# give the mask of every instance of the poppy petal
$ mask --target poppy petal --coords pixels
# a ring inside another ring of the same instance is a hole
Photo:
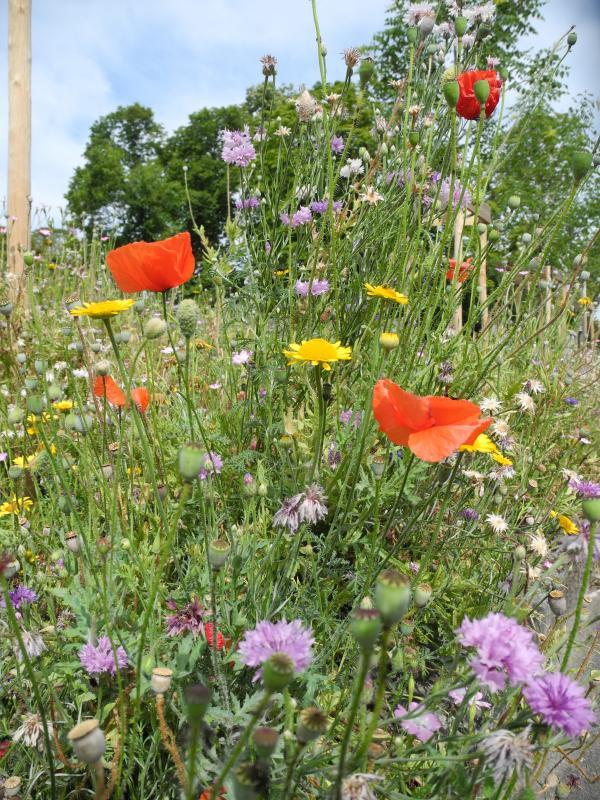
[[[467,400],[460,399],[460,400],[442,396],[428,396],[430,410],[436,425],[448,425],[468,421],[472,421],[472,417],[478,419],[480,415],[480,408],[475,404]]]
[[[146,290],[156,292],[162,292],[186,282],[192,276],[195,266],[195,260],[191,247],[191,240],[189,232],[184,232],[156,243],[136,242],[111,250],[106,257],[106,263],[116,283],[123,292],[128,293]]]
[[[471,441],[481,432],[483,422],[472,421],[465,424],[454,424],[443,426],[438,426],[422,431],[412,433],[408,440],[408,446],[412,453],[422,460],[433,463],[438,462],[446,458],[458,449],[461,445]]]
[[[113,405],[120,407],[124,407],[126,403],[126,397],[111,376],[97,376],[94,386],[93,391],[96,397],[104,398]]]
[[[131,393],[132,400],[133,400],[140,413],[145,413],[149,404],[150,396],[148,390],[144,387],[138,387],[133,389]]]
[[[376,382],[373,395],[372,405],[375,418],[379,424],[380,430],[392,438],[391,431],[398,431],[397,436],[405,437],[405,431],[411,431],[422,430],[431,426],[433,422],[429,408],[429,399],[416,396],[402,389],[392,381],[385,379]]]

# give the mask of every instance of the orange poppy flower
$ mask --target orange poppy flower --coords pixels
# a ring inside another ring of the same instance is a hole
[[[492,422],[492,418],[480,419],[480,408],[471,401],[454,399],[442,396],[416,396],[404,390],[390,380],[384,379],[378,381],[375,386],[372,403],[374,415],[382,432],[395,444],[408,447],[414,455],[427,462],[439,462],[457,450],[462,445],[472,443]]]
[[[124,394],[114,380],[109,376],[97,376],[93,389],[95,397],[105,398],[110,404],[123,408],[126,404],[126,399]]]
[[[469,258],[461,264],[458,271],[458,282],[463,283],[466,281],[474,267],[472,262],[472,258]],[[454,277],[457,263],[455,259],[449,259],[449,268],[446,273],[446,278],[450,281],[452,281]]]
[[[212,789],[207,789],[202,791],[198,799],[199,800],[210,800],[211,794]],[[223,800],[226,796],[226,790],[223,786],[219,792],[217,800]]]
[[[149,393],[147,389],[143,387],[139,387],[133,389],[131,393],[131,397],[137,408],[142,414],[145,413],[149,404],[150,397]]]
[[[106,262],[118,287],[125,293],[144,291],[162,292],[185,283],[193,275],[195,260],[191,247],[191,240],[188,231],[163,240],[151,243],[143,242],[135,242],[118,248],[109,252],[106,257]]]

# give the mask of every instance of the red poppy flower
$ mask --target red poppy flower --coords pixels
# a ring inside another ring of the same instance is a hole
[[[499,101],[502,82],[496,70],[473,70],[462,73],[458,78],[460,92],[456,111],[462,118],[472,120],[480,118],[481,107],[474,93],[474,84],[480,80],[487,80],[490,87],[490,92],[485,105],[485,114],[488,118],[494,111]]]
[[[458,271],[458,282],[463,283],[466,281],[474,267],[472,263],[472,258],[469,258],[461,264]],[[446,277],[449,281],[453,280],[457,263],[455,259],[449,259],[449,268],[446,273]]]
[[[212,789],[208,788],[200,793],[198,800],[210,800]],[[222,787],[219,792],[217,800],[224,800],[227,793],[225,787]]]
[[[204,631],[207,642],[210,648],[213,646],[213,641],[214,625],[210,622],[206,622],[204,625]],[[225,645],[225,640],[221,632],[217,630],[217,650],[221,650]]]
[[[10,748],[11,746],[11,741],[7,739],[5,740],[0,740],[0,759],[4,758],[4,757]]]
[[[131,393],[131,397],[140,413],[145,413],[149,404],[150,397],[149,393],[147,389],[143,387],[139,387],[133,389]]]
[[[123,246],[109,252],[106,257],[106,262],[118,287],[126,294],[146,290],[156,292],[162,292],[185,283],[193,275],[195,260],[191,247],[191,241],[189,232],[184,232],[164,240],[150,243],[136,242]]]
[[[457,450],[462,444],[471,444],[492,422],[492,418],[480,419],[480,408],[470,401],[453,399],[441,396],[430,396],[420,397],[407,392],[390,380],[384,379],[378,381],[375,386],[372,403],[374,414],[380,429],[395,444],[409,447],[412,453],[422,460],[430,462],[439,462]]]
[[[123,408],[126,404],[126,399],[124,394],[114,380],[109,376],[97,376],[93,389],[94,395],[101,398],[106,398],[110,404]]]

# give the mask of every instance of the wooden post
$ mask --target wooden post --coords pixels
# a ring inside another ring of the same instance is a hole
[[[480,266],[478,283],[479,303],[483,306],[487,301],[487,261],[486,257],[481,255],[486,249],[488,240],[487,227],[480,235]],[[481,323],[482,329],[486,329],[489,321],[489,310],[486,306],[482,311]]]
[[[463,230],[465,225],[465,215],[462,209],[457,212],[454,229],[454,249],[453,254],[456,264],[455,270],[457,275],[459,275],[463,252],[462,241]],[[462,330],[463,323],[462,302],[463,293],[461,284],[456,282],[456,293],[457,305],[453,319],[453,330],[456,335]]]
[[[12,301],[16,301],[20,295],[24,295],[23,286],[24,263],[22,254],[30,247],[30,214],[31,108],[31,0],[8,0],[8,147],[8,219],[7,223],[8,245],[8,267],[11,278],[9,282],[9,294]]]
[[[581,318],[581,334],[583,343],[587,343],[588,335],[588,310],[586,306],[583,306],[583,312]],[[587,298],[587,281],[582,279],[581,288],[581,298]]]
[[[551,284],[552,278],[550,265],[545,265],[543,268],[543,277],[547,285],[545,292],[546,299],[545,302],[545,324],[550,324],[552,317],[552,299]]]

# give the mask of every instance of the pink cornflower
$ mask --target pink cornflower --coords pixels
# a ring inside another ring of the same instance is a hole
[[[477,653],[470,659],[470,665],[480,682],[488,687],[493,692],[504,688],[507,678],[510,685],[514,686],[526,682],[541,669],[544,659],[533,639],[533,633],[525,627],[518,624],[515,620],[500,613],[490,613],[484,618],[472,621],[465,617],[457,632],[458,638],[463,646],[476,648]]]
[[[212,451],[209,453],[205,454],[202,467],[199,472],[199,476],[200,480],[206,480],[207,477],[212,474],[220,474],[222,469],[223,462],[220,456]]]
[[[301,522],[305,521],[310,524],[315,524],[327,515],[326,498],[321,487],[316,484],[313,484],[306,489],[299,507],[299,517]]]
[[[334,135],[332,136],[330,141],[331,151],[335,154],[339,154],[343,152],[344,148],[344,141],[343,137]]]
[[[246,632],[239,645],[239,652],[245,665],[251,667],[259,667],[275,653],[282,653],[288,656],[294,664],[295,671],[298,673],[306,669],[311,664],[314,638],[310,629],[304,628],[301,621],[297,619],[291,622],[283,620],[276,623],[266,621],[258,622],[254,630]],[[262,670],[258,670],[253,679],[258,681]]]
[[[569,488],[575,492],[579,496],[585,499],[593,499],[600,498],[600,484],[575,477],[570,479],[569,484]]]
[[[223,133],[223,139],[222,158],[225,163],[241,167],[246,167],[256,158],[256,152],[251,142],[248,125],[242,130],[233,131],[225,130]]]
[[[408,733],[416,737],[419,741],[424,742],[428,741],[434,734],[438,730],[442,727],[442,723],[435,714],[426,711],[422,705],[414,701],[409,704],[408,710],[401,705],[397,706],[394,712],[394,716],[402,721],[409,714],[411,719],[405,719],[401,724],[402,728]]]
[[[239,351],[232,354],[231,361],[233,365],[243,365],[247,364],[251,359],[254,353],[245,349]]]
[[[458,689],[448,691],[449,696],[458,707],[462,704],[467,693],[467,688],[460,688]],[[476,692],[468,701],[470,706],[474,706],[477,708],[490,708],[491,704],[483,700],[483,694],[480,692]]]
[[[274,527],[287,527],[291,533],[295,533],[297,530],[301,521],[300,516],[300,506],[304,498],[304,494],[300,493],[284,500],[281,506],[274,515],[272,523]]]
[[[558,728],[571,737],[579,736],[591,728],[596,719],[589,699],[585,697],[585,692],[582,686],[563,673],[556,672],[543,674],[533,679],[523,691],[523,695],[533,712],[540,715],[547,725]]]
[[[124,649],[120,645],[113,653],[113,647],[108,636],[101,636],[96,646],[89,643],[84,646],[79,652],[80,662],[89,674],[100,674],[105,673],[116,674],[117,668],[122,669],[126,667],[128,662],[128,658]]]
[[[167,632],[167,636],[172,637],[188,632],[195,638],[204,628],[203,620],[207,612],[202,606],[198,598],[194,597],[192,601],[186,604],[180,610],[173,598],[166,601],[167,608],[176,613],[166,616]]]

